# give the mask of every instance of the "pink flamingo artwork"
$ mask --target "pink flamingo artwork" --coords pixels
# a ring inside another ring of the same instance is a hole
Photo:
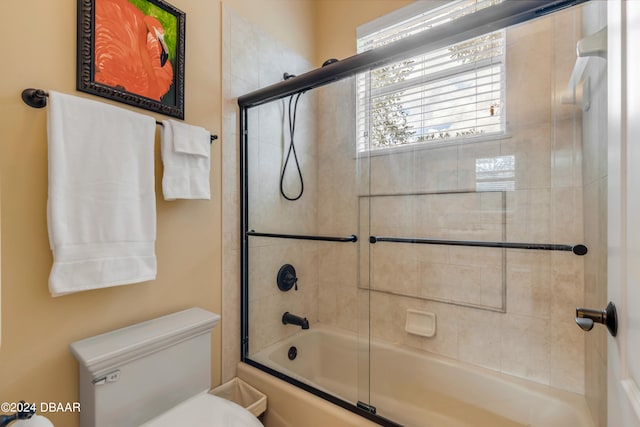
[[[173,82],[173,69],[168,57],[168,49],[164,40],[164,28],[156,18],[146,15],[127,0],[96,0],[95,17],[95,81],[116,88],[158,101],[168,92]]]

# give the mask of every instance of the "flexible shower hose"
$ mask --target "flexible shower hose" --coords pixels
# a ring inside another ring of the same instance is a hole
[[[303,92],[300,92],[295,95],[291,95],[289,99],[289,106],[288,110],[290,142],[286,158],[285,160],[280,178],[280,193],[286,200],[293,201],[300,199],[304,191],[304,183],[300,164],[296,153],[294,137],[295,133],[296,121],[298,102]],[[291,197],[286,194],[284,190],[284,176],[290,160],[291,152],[293,155],[300,182],[300,188],[299,193],[295,196]]]

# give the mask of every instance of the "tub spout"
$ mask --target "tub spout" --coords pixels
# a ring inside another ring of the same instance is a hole
[[[303,329],[309,329],[309,323],[306,317],[304,318],[292,314],[288,312],[285,312],[282,317],[282,323],[286,325],[287,324],[291,324],[299,326]]]

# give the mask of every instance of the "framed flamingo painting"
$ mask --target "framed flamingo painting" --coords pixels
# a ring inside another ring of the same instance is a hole
[[[78,0],[78,34],[77,89],[82,91],[181,119],[184,119],[184,96],[185,14],[162,0]]]

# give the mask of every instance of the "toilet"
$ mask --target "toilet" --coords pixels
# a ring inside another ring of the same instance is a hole
[[[205,427],[262,427],[261,423],[248,411],[235,403],[210,394],[211,364],[211,331],[220,320],[220,316],[199,308],[192,308],[72,343],[69,348],[79,363],[80,401],[80,426],[85,427],[161,427],[176,426]]]

